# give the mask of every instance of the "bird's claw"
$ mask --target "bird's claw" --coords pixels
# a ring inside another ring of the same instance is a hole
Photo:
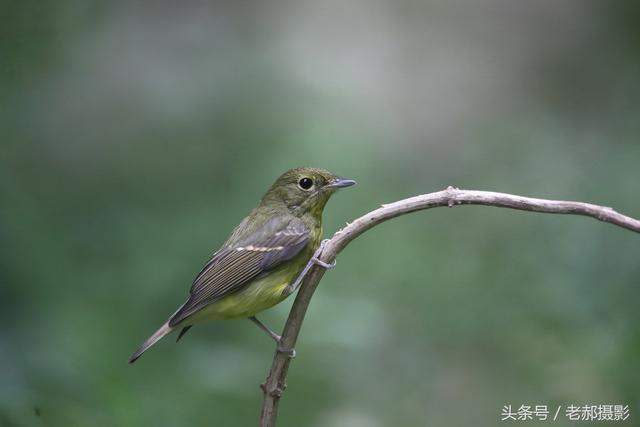
[[[318,265],[326,269],[333,269],[336,265],[336,260],[335,260],[331,263],[327,263],[323,261],[321,261],[318,257],[320,256],[326,245],[330,240],[331,239],[325,239],[321,241],[320,245],[312,257],[311,260],[314,264]]]
[[[326,269],[334,269],[337,263],[335,259],[332,263],[327,263],[318,259],[319,258],[313,257],[312,260],[314,263]]]
[[[326,269],[332,269],[337,265],[335,260],[331,263],[327,263],[322,261],[318,258],[321,254],[325,246],[330,239],[324,239],[307,264],[294,282],[287,287],[285,292],[288,295],[294,292],[299,286],[311,267],[315,264],[320,266]]]
[[[290,358],[295,358],[296,356],[296,350],[292,348],[293,349],[285,349],[282,345],[281,341],[278,341],[277,348],[277,352],[285,354]]]

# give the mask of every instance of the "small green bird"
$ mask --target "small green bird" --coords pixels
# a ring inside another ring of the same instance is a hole
[[[178,340],[196,323],[206,320],[215,319],[249,318],[279,343],[280,337],[256,318],[256,314],[277,304],[295,291],[300,282],[306,266],[320,246],[322,231],[322,213],[329,198],[337,189],[354,185],[355,181],[338,177],[322,168],[293,168],[280,176],[263,197],[260,203],[234,230],[220,249],[212,255],[192,284],[188,300],[151,336],[130,356],[129,363],[133,363],[150,347],[173,330],[181,328]],[[327,268],[332,267],[314,258],[315,262]]]

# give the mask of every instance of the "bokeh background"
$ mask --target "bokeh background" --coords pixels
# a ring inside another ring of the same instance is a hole
[[[195,273],[281,172],[298,165],[321,166],[360,183],[334,197],[324,216],[327,236],[355,217],[387,202],[452,185],[542,197],[591,201],[640,217],[640,7],[633,1],[452,1],[376,0],[269,2],[150,2],[46,1],[0,2],[0,426],[256,426],[261,400],[259,387],[272,361],[273,343],[246,320],[215,322],[195,328],[178,344],[166,338],[134,365],[127,365],[128,355],[184,300]],[[636,234],[586,218],[534,214],[483,207],[463,207],[418,213],[387,223],[359,238],[340,255],[337,268],[326,275],[309,309],[281,407],[280,426],[497,426],[503,405],[630,404],[632,426],[640,420],[640,241]],[[261,317],[280,330],[292,299]],[[562,417],[553,426],[574,425]]]

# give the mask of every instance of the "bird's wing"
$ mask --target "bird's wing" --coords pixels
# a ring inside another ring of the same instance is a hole
[[[286,219],[274,218],[255,230],[248,236],[229,246],[224,247],[213,255],[203,268],[194,281],[189,300],[171,317],[169,324],[173,327],[205,306],[240,289],[246,283],[257,276],[272,269],[281,263],[294,257],[310,242],[310,232],[303,222],[297,218],[290,218]]]

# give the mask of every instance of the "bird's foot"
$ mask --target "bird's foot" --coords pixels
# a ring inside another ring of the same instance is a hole
[[[318,265],[326,269],[331,269],[335,268],[336,264],[336,260],[335,260],[331,263],[326,263],[320,260],[314,256],[315,257],[312,257],[311,261],[317,265]]]
[[[336,265],[336,259],[331,263],[327,263],[319,259],[326,244],[331,239],[324,239],[307,264],[301,273],[294,282],[287,287],[286,291],[288,295],[292,293],[297,289],[308,272],[314,264],[322,267],[326,269],[333,269]]]
[[[269,328],[263,323],[254,316],[252,316],[247,319],[251,320],[254,323],[261,329],[265,332],[277,343],[279,343],[281,339],[281,336],[276,333]]]
[[[281,340],[278,340],[276,350],[277,348],[277,352],[285,354],[290,358],[295,358],[296,356],[296,350],[292,348],[291,349],[287,349],[283,347]]]
[[[321,241],[320,245],[316,251],[315,252],[310,261],[326,269],[333,269],[336,265],[336,260],[329,264],[322,261],[318,258],[322,253],[326,244],[331,240],[329,239],[325,239]]]

